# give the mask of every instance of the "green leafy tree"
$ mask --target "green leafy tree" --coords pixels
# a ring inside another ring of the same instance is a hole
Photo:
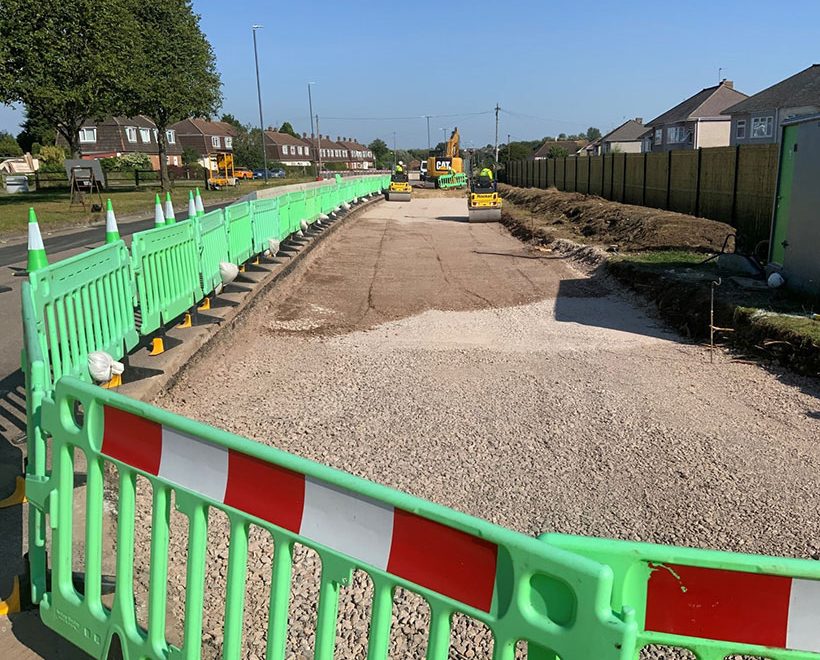
[[[568,139],[567,135],[564,133],[559,133],[557,140],[564,140]]]
[[[63,171],[63,165],[66,155],[62,147],[58,146],[43,146],[38,154],[38,158],[40,165],[40,171],[48,172]]]
[[[389,168],[392,164],[392,152],[387,145],[382,139],[376,138],[368,145],[368,149],[372,152],[375,159],[377,168],[384,169]]]
[[[210,117],[215,115],[222,101],[220,77],[216,70],[216,61],[212,48],[200,28],[199,18],[193,11],[190,0],[121,0],[129,4],[132,41],[125,48],[130,59],[128,67],[139,74],[130,80],[132,91],[129,115],[144,114],[156,124],[162,189],[167,189],[171,183],[168,176],[166,130],[171,125],[190,116]]]
[[[242,124],[234,115],[228,113],[224,113],[221,117],[220,121],[227,123],[231,125],[238,130],[245,128]]]
[[[302,137],[295,131],[290,122],[284,121],[279,130],[280,133],[285,133],[297,138]]]
[[[199,152],[197,150],[190,147],[184,147],[182,155],[182,161],[184,165],[190,165],[198,163],[200,156]]]
[[[22,130],[17,136],[17,141],[23,151],[35,154],[39,153],[39,148],[43,145],[54,145],[56,138],[56,132],[53,125],[47,120],[41,117],[36,116],[28,109],[25,110],[25,120],[20,126]]]
[[[0,78],[0,103],[23,103],[30,115],[47,121],[66,141],[72,154],[79,155],[79,130],[85,121],[121,113],[125,106],[128,79],[141,73],[140,68],[127,61],[122,44],[131,42],[128,26],[133,25],[123,0],[0,0]],[[156,57],[156,45],[164,42],[158,41],[152,45],[151,54]]]
[[[14,136],[6,131],[0,131],[0,157],[7,156],[19,156],[23,154],[23,152]]]
[[[591,142],[600,138],[602,134],[600,130],[594,127],[587,128],[585,138]]]
[[[253,169],[263,169],[264,163],[262,152],[262,133],[260,129],[248,124],[237,129],[237,133],[233,141],[233,148],[235,160],[238,165]],[[273,163],[268,162],[268,169],[274,169]]]
[[[558,145],[550,147],[547,156],[549,158],[558,158],[567,157],[569,154],[567,149]]]

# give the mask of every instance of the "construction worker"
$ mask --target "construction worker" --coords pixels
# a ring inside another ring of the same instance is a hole
[[[403,173],[403,168],[404,164],[403,161],[399,161],[397,165],[395,167],[395,174],[399,174]]]
[[[490,189],[495,190],[495,184],[492,169],[485,167],[480,170],[476,187],[484,189]]]
[[[404,165],[403,161],[399,161],[396,165],[392,178],[393,181],[398,182],[403,182],[407,181],[407,176],[404,171]]]

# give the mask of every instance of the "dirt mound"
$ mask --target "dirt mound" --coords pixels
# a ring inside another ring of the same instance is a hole
[[[507,222],[529,231],[536,237],[549,241],[563,237],[609,246],[614,244],[622,251],[670,249],[683,249],[708,252],[720,250],[727,236],[735,234],[735,229],[724,223],[679,213],[609,201],[597,196],[584,194],[500,185],[500,190],[505,201],[513,203],[507,209]]]

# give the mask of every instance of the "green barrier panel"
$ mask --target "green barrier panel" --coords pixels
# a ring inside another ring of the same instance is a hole
[[[323,214],[328,215],[335,210],[334,197],[334,186],[326,183],[320,189],[321,193],[320,212]]]
[[[22,281],[21,292],[23,336],[22,369],[24,375],[27,429],[27,450],[26,475],[36,478],[44,477],[46,473],[47,460],[46,438],[42,431],[41,418],[41,404],[49,388],[48,368],[46,362],[47,351],[37,330],[38,322],[30,281]],[[35,508],[30,508],[28,518],[28,564],[31,587],[31,596],[33,605],[39,603],[46,589],[46,537],[45,518],[42,512]]]
[[[227,226],[223,210],[219,209],[205,214],[194,220],[199,250],[199,263],[202,285],[202,291],[204,295],[210,295],[222,281],[220,271],[220,263],[229,261]]]
[[[253,211],[252,215],[253,221],[253,249],[254,253],[259,254],[268,250],[270,239],[280,240],[284,237],[280,234],[280,226],[279,207],[280,197],[274,197],[252,201]]]
[[[225,207],[225,215],[228,232],[228,242],[230,261],[238,265],[244,264],[253,254],[253,244],[252,209],[250,202],[243,202]]]
[[[297,192],[292,192],[288,193],[289,213],[289,229],[288,234],[296,233],[301,230],[301,221],[306,219],[305,214],[305,193],[301,191]]]
[[[566,660],[630,660],[634,657],[635,623],[610,611],[612,571],[596,562],[549,546],[524,535],[185,418],[69,377],[58,382],[54,398],[43,401],[42,422],[53,443],[53,470],[47,478],[26,480],[32,505],[44,515],[53,529],[51,589],[40,602],[41,621],[94,657],[103,658],[116,634],[127,658],[199,658],[202,643],[208,513],[211,508],[225,512],[231,523],[224,613],[223,658],[237,660],[242,652],[244,603],[250,525],[270,533],[275,546],[267,637],[267,658],[284,658],[295,543],[315,550],[321,563],[314,658],[332,659],[336,638],[340,587],[349,584],[356,568],[368,573],[373,583],[368,659],[387,658],[393,617],[393,592],[398,586],[420,595],[429,605],[428,658],[447,659],[453,614],[462,613],[485,624],[494,636],[494,659],[514,660],[516,642],[527,640],[531,660],[544,648]],[[183,648],[175,648],[165,642],[170,504],[172,496],[177,510],[186,517],[188,534]],[[148,630],[138,629],[133,581],[135,512],[138,474],[149,480],[152,506],[149,591],[147,596]],[[101,602],[103,481],[112,464],[117,467],[118,481],[115,598],[110,611]],[[84,454],[87,466],[86,528],[72,518],[75,447]],[[72,538],[85,538],[85,591],[79,594],[72,582]],[[72,414],[77,401],[85,414],[80,422]]]
[[[47,362],[46,383],[47,387],[64,375],[72,375],[88,379],[87,362],[88,354],[94,351],[105,351],[117,360],[138,343],[134,312],[134,294],[129,254],[124,242],[120,240],[58,262],[29,274],[31,300],[34,309],[35,331],[39,339],[41,352]]]
[[[279,218],[278,235],[283,242],[288,237],[291,232],[290,228],[291,222],[290,217],[291,213],[291,209],[289,201],[289,197],[287,193],[284,193],[277,196],[278,202],[278,212]]]
[[[149,334],[178,317],[203,298],[200,276],[200,258],[195,225],[190,220],[133,234],[131,250],[140,312],[140,332],[144,335]]]
[[[444,189],[466,187],[467,183],[467,176],[463,173],[457,173],[453,174],[441,175],[438,180],[439,182],[439,188]]]
[[[819,659],[820,652],[820,562],[809,560],[780,558],[554,534],[541,536],[547,544],[579,554],[610,566],[615,574],[612,607],[628,606],[634,610],[638,630],[638,646],[659,645],[690,649],[699,660],[722,660],[727,657],[752,656],[776,660]]]
[[[319,200],[317,196],[318,190],[314,187],[305,190],[305,219],[310,225],[318,218],[319,212],[319,208],[318,204]]]

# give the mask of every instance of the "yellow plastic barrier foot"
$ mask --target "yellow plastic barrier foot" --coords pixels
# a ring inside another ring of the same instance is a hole
[[[159,355],[165,352],[164,343],[163,338],[153,338],[149,355],[154,356]]]
[[[181,323],[177,325],[177,328],[188,328],[192,327],[192,320],[190,312],[186,312],[183,317],[183,319]]]
[[[211,309],[211,298],[206,296],[203,300],[201,305],[197,307],[198,312],[199,311],[207,311]]]
[[[115,374],[108,382],[101,384],[101,387],[108,389],[113,389],[122,386],[122,378],[121,374]]]
[[[19,613],[21,609],[20,584],[19,577],[15,575],[13,582],[12,592],[6,600],[0,600],[0,616],[7,616],[10,614]]]
[[[242,273],[246,272],[246,268],[244,264],[241,264],[238,269],[240,273]]]
[[[252,263],[254,265],[260,265],[260,257],[257,255],[254,259]]]
[[[16,479],[15,488],[12,494],[4,499],[0,500],[0,509],[6,508],[27,502],[25,494],[25,477],[17,475]]]

